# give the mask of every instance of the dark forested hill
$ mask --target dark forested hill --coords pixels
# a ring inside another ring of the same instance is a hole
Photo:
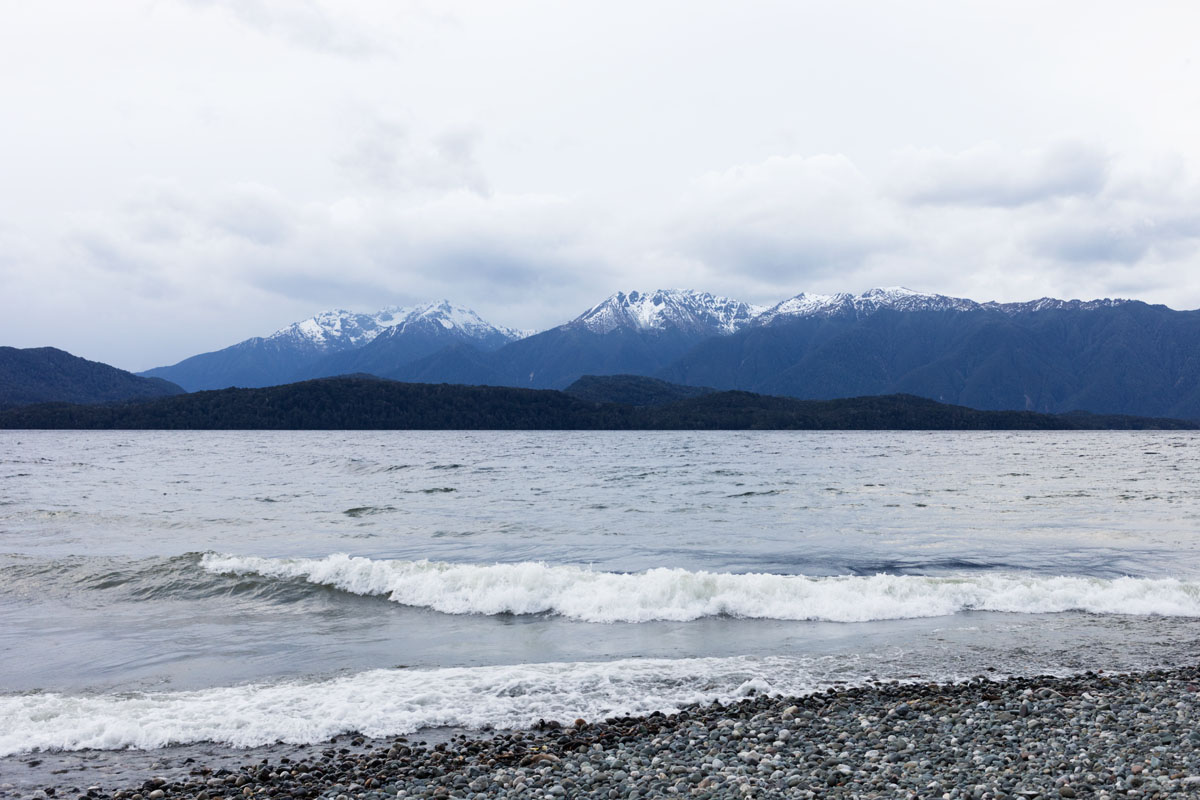
[[[980,411],[905,395],[824,401],[804,401],[739,392],[717,392],[652,406],[589,402],[559,391],[514,388],[400,383],[367,376],[348,376],[266,388],[214,390],[117,406],[50,404],[21,407],[0,412],[0,428],[121,429],[557,429],[626,430],[677,429],[700,430],[739,429],[925,429],[929,430],[1163,428],[1196,428],[1195,424],[1176,421],[1085,415],[1047,415],[1028,412]]]
[[[0,346],[0,408],[34,403],[63,402],[83,404],[108,403],[181,394],[182,388],[165,380],[141,377],[105,364],[89,361],[52,347],[21,349]]]
[[[712,388],[681,385],[639,375],[585,375],[566,388],[564,392],[579,399],[593,402],[625,404],[635,406],[663,405],[716,392]]]

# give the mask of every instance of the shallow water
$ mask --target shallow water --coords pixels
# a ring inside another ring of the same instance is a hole
[[[1200,622],[1200,437],[1193,433],[393,432],[5,432],[0,435],[0,754],[46,749],[145,747],[212,740],[238,746],[317,741],[350,729],[383,736],[442,725],[475,728],[668,709],[693,700],[733,699],[752,690],[802,692],[840,681],[920,675],[932,678],[1134,668],[1195,662]]]

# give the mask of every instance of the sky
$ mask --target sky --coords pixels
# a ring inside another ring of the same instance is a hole
[[[1127,297],[1189,310],[1200,305],[1200,5],[1192,2],[839,0],[832,2],[435,0],[0,0],[0,346],[51,346],[126,369],[145,370],[273,331],[327,309],[374,310],[447,298],[502,326],[537,330],[565,322],[616,291],[691,288],[765,305],[793,296],[893,286],[982,300]]]

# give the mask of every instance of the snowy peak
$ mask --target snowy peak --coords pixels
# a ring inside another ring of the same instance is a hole
[[[399,315],[408,313],[405,309],[392,307],[373,314],[362,314],[339,309],[322,312],[308,319],[294,323],[271,334],[266,339],[280,344],[289,343],[323,352],[333,352],[359,347],[369,342],[390,326],[396,324]]]
[[[1108,299],[1087,301],[1046,298],[1024,303],[979,303],[969,299],[917,292],[904,287],[874,288],[859,295],[840,293],[829,295],[801,294],[780,303],[761,314],[757,320],[758,324],[768,324],[782,317],[828,317],[841,316],[864,317],[883,309],[908,312],[921,311],[969,311],[985,309],[1011,314],[1060,309],[1087,310],[1117,306],[1130,301],[1119,299]]]
[[[970,300],[935,294],[925,294],[902,287],[874,288],[859,295],[844,293],[825,295],[801,293],[780,303],[764,312],[758,320],[763,325],[781,317],[803,317],[866,316],[882,309],[905,311],[953,310],[964,311],[979,308],[980,304]]]
[[[1050,310],[1075,310],[1088,311],[1119,306],[1133,301],[1121,298],[1108,298],[1085,301],[1076,299],[1066,300],[1044,297],[1037,300],[1017,303],[1007,303],[1001,304],[993,302],[982,304],[982,308],[994,308],[1007,313],[1026,313]]]
[[[509,342],[524,337],[522,333],[512,329],[492,325],[484,320],[472,310],[457,306],[444,299],[403,310],[403,315],[398,315],[387,335],[398,335],[419,330],[441,329],[450,332],[454,332],[467,339],[490,339],[501,338]]]
[[[763,309],[742,302],[691,290],[671,289],[652,292],[619,292],[582,314],[569,324],[583,327],[595,333],[607,333],[620,328],[642,331],[677,331],[710,335],[731,333],[750,323]]]
[[[494,340],[498,338],[510,341],[521,337],[518,332],[489,324],[472,311],[443,300],[411,307],[388,307],[372,314],[362,314],[338,309],[326,311],[277,331],[266,339],[280,343],[290,343],[320,352],[336,352],[359,348],[384,335],[394,335],[421,330],[439,329],[458,333],[461,338]]]

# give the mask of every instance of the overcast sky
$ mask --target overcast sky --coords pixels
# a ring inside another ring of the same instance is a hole
[[[330,307],[367,311],[446,297],[499,324],[530,329],[556,325],[618,290],[687,287],[766,304],[805,292],[860,291],[889,284],[987,301],[1128,296],[1185,310],[1200,307],[1200,2],[895,1],[821,2],[335,0],[0,0],[0,345],[52,346],[128,369],[141,370],[261,335]]]

